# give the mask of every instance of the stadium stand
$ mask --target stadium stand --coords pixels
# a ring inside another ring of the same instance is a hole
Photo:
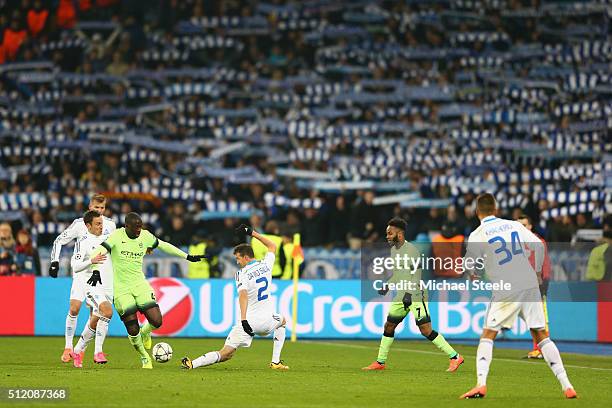
[[[612,212],[612,93],[610,25],[610,1],[460,0],[248,2],[230,1],[22,1],[0,1],[0,220],[12,222],[14,232],[26,227],[43,247],[86,207],[87,195],[101,191],[111,198],[109,213],[117,219],[130,210],[141,212],[146,222],[156,233],[188,241],[195,231],[231,246],[226,229],[255,214],[301,233],[306,247],[358,248],[361,242],[380,239],[387,219],[396,214],[409,220],[409,239],[440,229],[449,218],[466,235],[477,223],[471,203],[479,192],[494,192],[506,216],[528,213],[543,236],[555,242],[570,241],[578,229],[601,228],[605,215]]]

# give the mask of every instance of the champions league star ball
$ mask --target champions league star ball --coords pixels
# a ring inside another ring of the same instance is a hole
[[[161,363],[165,363],[171,360],[173,351],[170,345],[163,342],[161,342],[154,345],[152,349],[152,354],[156,362]]]

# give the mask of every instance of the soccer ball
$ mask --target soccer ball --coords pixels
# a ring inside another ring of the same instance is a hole
[[[156,344],[155,344],[152,350],[152,354],[156,362],[161,363],[165,363],[171,360],[173,352],[172,347],[167,343],[161,342]]]

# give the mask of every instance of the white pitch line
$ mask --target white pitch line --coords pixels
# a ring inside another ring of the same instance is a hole
[[[313,344],[320,344],[332,346],[339,346],[349,348],[368,349],[372,349],[372,347],[360,345],[344,343],[328,342],[324,341],[306,340],[301,340],[301,342]],[[436,355],[440,356],[440,352],[420,350],[409,349],[403,348],[395,348],[394,351],[417,353],[423,354]],[[591,367],[583,366],[563,364],[566,367],[572,368],[587,369],[605,371],[612,371],[612,368]],[[493,360],[510,362],[526,364],[533,364],[533,362],[526,361],[513,359],[503,358],[495,358],[494,356]],[[476,357],[473,355],[464,355],[464,357]]]

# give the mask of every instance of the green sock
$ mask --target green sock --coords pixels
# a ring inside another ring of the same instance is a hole
[[[388,356],[389,350],[394,340],[394,337],[388,337],[383,335],[381,339],[377,361],[383,365],[386,361]]]
[[[140,329],[141,334],[145,335],[149,335],[152,331],[153,330],[153,326],[148,322],[146,322]]]
[[[138,353],[139,353],[142,358],[149,358],[149,356],[145,349],[141,338],[140,333],[135,336],[128,335],[128,338],[130,342]]]
[[[456,357],[458,354],[454,349],[445,339],[442,335],[438,333],[438,335],[432,340],[431,340],[434,345],[443,352],[447,354],[450,358]]]

